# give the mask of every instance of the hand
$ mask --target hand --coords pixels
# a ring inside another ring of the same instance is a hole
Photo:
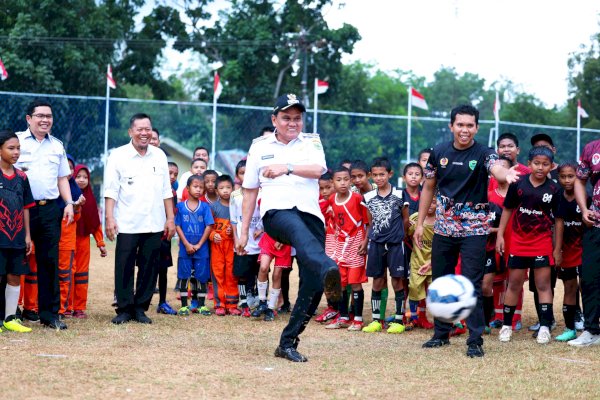
[[[213,242],[218,243],[220,243],[222,239],[220,234],[218,233],[216,233],[213,237]]]
[[[553,257],[555,262],[555,266],[558,267],[560,267],[562,263],[562,251],[558,249],[554,249],[553,253]]]
[[[508,184],[510,184],[518,181],[519,179],[520,174],[518,170],[515,168],[517,168],[517,164],[509,169],[506,175],[506,180]]]
[[[276,248],[274,249],[280,250],[283,246],[283,244],[279,242],[276,242],[274,246]]]
[[[116,237],[118,234],[118,227],[116,222],[114,218],[108,218],[108,216],[105,220],[105,231],[106,235],[109,240],[114,241]]]
[[[25,241],[26,247],[26,256],[29,256],[32,252],[32,241],[30,235],[26,235]]]
[[[583,211],[582,216],[583,222],[589,227],[593,226],[596,221],[596,216],[594,211],[588,209]]]
[[[75,202],[74,206],[81,206],[85,204],[86,202],[86,198],[82,195],[80,195],[80,196],[76,202]]]
[[[194,254],[196,251],[195,247],[189,243],[185,243],[187,244],[184,244],[186,251],[187,254],[190,255]]]
[[[253,234],[253,238],[256,240],[261,234],[262,236],[263,230],[255,230]]]
[[[421,225],[417,225],[414,232],[413,237],[413,243],[420,249],[422,249],[423,243],[422,244],[423,232],[423,226]]]
[[[245,247],[247,245],[248,239],[248,234],[243,232],[240,236],[239,240],[237,242],[235,249],[238,255],[243,255],[247,254]]]
[[[358,255],[365,255],[367,254],[368,244],[368,239],[366,239],[359,245],[358,252],[357,250]]]
[[[101,257],[106,257],[107,255],[107,251],[105,246],[100,246],[102,247],[99,247]]]
[[[232,229],[231,225],[228,225],[226,229],[226,234],[229,236],[231,236],[233,232],[232,233]]]
[[[428,274],[431,270],[431,263],[426,263],[428,264],[425,264],[418,269],[418,274],[420,275],[424,275]]]
[[[68,225],[74,222],[74,212],[73,205],[71,204],[69,204],[65,206],[63,214],[63,220],[66,220]]]
[[[166,236],[166,240],[171,240],[175,233],[176,232],[175,225],[174,221],[168,218],[165,224],[163,236]]]
[[[264,168],[262,174],[264,177],[273,179],[283,175],[287,174],[288,170],[287,165],[285,164],[273,164]]]
[[[503,236],[498,235],[496,241],[496,250],[499,255],[503,256],[504,254],[505,246],[505,242]]]

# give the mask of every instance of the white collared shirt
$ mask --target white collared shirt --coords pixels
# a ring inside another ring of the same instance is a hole
[[[262,171],[264,167],[275,164],[307,165],[316,164],[322,166],[324,173],[327,169],[322,145],[318,134],[300,133],[297,138],[285,144],[277,140],[277,134],[269,135],[255,139],[249,150],[243,184],[244,188],[254,189],[259,187],[262,189],[260,210],[262,218],[268,210],[274,209],[279,210],[297,208],[301,211],[315,215],[324,221],[318,202],[319,196],[318,179],[304,178],[294,174],[284,175],[273,179],[262,176]]]
[[[71,173],[65,151],[61,141],[49,134],[40,142],[36,138],[28,128],[27,131],[17,132],[21,148],[21,154],[15,166],[16,167],[26,172],[29,180],[33,196],[35,200],[55,199],[59,197],[58,183],[57,178],[67,176]]]
[[[105,187],[104,196],[116,200],[114,215],[119,232],[131,234],[140,233],[154,233],[163,231],[166,218],[164,199],[172,198],[167,159],[164,152],[152,146],[148,146],[146,154],[142,156],[138,153],[131,142],[112,151],[107,162],[104,180]]]

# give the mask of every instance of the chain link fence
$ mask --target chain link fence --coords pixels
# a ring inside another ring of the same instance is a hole
[[[104,141],[106,99],[102,97],[92,97],[0,92],[0,102],[4,111],[0,114],[0,128],[10,128],[17,131],[26,129],[25,110],[28,103],[36,98],[48,100],[52,105],[54,117],[53,134],[64,142],[66,150],[79,162],[88,164],[101,176]],[[407,135],[407,117],[320,110],[318,114],[318,128],[326,154],[328,164],[333,165],[345,159],[362,159],[369,162],[375,157],[386,156],[391,160],[396,170],[400,171],[406,161]],[[212,142],[212,103],[137,100],[133,99],[110,98],[110,106],[108,143],[109,149],[127,143],[129,119],[135,113],[144,112],[152,117],[153,125],[161,132],[161,139],[168,138],[191,151],[198,145],[210,149]],[[259,107],[219,104],[217,108],[216,139],[215,147],[218,153],[237,149],[241,155],[247,152],[252,140],[259,135],[262,127],[271,125],[270,116],[271,107]],[[576,159],[576,128],[534,125],[522,123],[501,121],[499,132],[511,131],[520,139],[521,153],[518,160],[525,163],[530,146],[529,139],[534,133],[543,132],[549,134],[554,140],[557,150],[557,162]],[[420,150],[451,139],[451,134],[448,128],[448,118],[414,117],[412,121],[412,134],[411,159],[415,160]],[[494,122],[482,120],[476,140],[488,144]],[[600,130],[582,129],[581,141],[582,145],[600,136]],[[312,109],[306,113],[305,131],[313,130]],[[230,165],[217,164],[217,168],[225,172],[232,173]]]

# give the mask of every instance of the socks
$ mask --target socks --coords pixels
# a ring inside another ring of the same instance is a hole
[[[492,315],[494,312],[494,297],[492,296],[483,296],[483,304],[484,316],[485,326],[488,327],[491,321]]]
[[[349,298],[348,293],[345,287],[342,290],[342,299],[340,304],[339,305],[340,316],[343,318],[349,318],[348,308],[348,304]]]
[[[396,309],[395,320],[394,322],[402,324],[403,313],[404,301],[404,291],[402,288],[401,290],[395,291],[395,297]]]
[[[540,326],[547,326],[549,329],[554,319],[553,312],[553,307],[552,303],[540,303]]]
[[[381,301],[381,291],[378,291],[372,290],[371,300],[372,314],[372,318],[375,322],[375,320],[380,321],[381,317],[380,313]]]
[[[362,289],[358,291],[353,291],[352,293],[354,301],[354,320],[358,321],[362,321],[363,319],[363,312],[364,296],[364,292]]]
[[[257,281],[257,285],[258,289],[259,300],[263,301],[267,300],[267,295],[268,281],[262,282],[261,281]]]
[[[181,301],[182,307],[187,307],[188,305],[188,279],[181,279],[179,285]]]
[[[200,308],[205,306],[205,301],[207,294],[207,283],[200,283],[200,288],[198,294],[198,303]]]
[[[241,279],[238,282],[239,302],[239,307],[243,308],[247,307],[246,283]]]
[[[504,306],[503,317],[503,321],[504,319],[503,325],[510,326],[512,326],[512,321],[516,306],[509,306],[505,304]]]
[[[411,318],[414,321],[418,319],[418,307],[419,301],[413,300],[409,300],[409,306]]]
[[[7,284],[5,291],[5,321],[9,322],[8,321],[12,320],[15,316],[16,309],[18,305],[18,301],[20,292],[20,286],[12,286]]]
[[[575,314],[577,309],[577,305],[570,305],[564,304],[562,310],[566,328],[573,330],[575,329]]]
[[[275,311],[281,290],[280,288],[276,289],[275,288],[271,288],[270,290],[268,302],[268,308]]]

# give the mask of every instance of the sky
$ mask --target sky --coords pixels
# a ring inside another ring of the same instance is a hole
[[[345,0],[342,7],[330,7],[325,17],[331,28],[339,28],[344,22],[356,26],[363,39],[355,45],[355,52],[343,60],[347,62],[358,60],[371,63],[381,70],[390,71],[396,69],[409,70],[430,80],[440,67],[453,67],[461,74],[467,72],[475,73],[486,80],[487,85],[497,81],[511,80],[519,91],[534,95],[550,107],[564,105],[568,98],[568,59],[570,54],[580,50],[582,44],[590,46],[592,35],[600,32],[600,1],[582,0],[565,1],[561,0],[424,0],[415,1],[395,0]]]

